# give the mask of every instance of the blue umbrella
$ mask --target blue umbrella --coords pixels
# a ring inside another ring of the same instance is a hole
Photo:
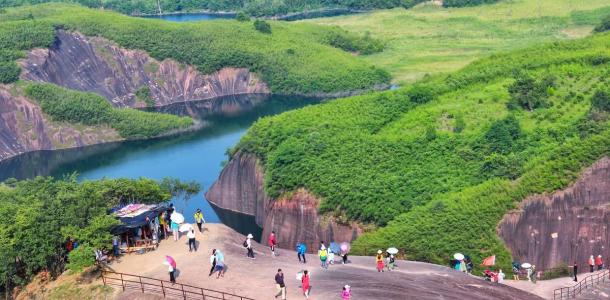
[[[340,253],[340,248],[339,244],[338,244],[335,242],[331,242],[331,244],[329,246],[330,251],[334,253]]]

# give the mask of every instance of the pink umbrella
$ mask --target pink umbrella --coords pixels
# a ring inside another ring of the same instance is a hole
[[[341,251],[345,253],[349,252],[350,248],[350,244],[345,242],[340,245],[340,247]]]
[[[166,256],[166,261],[170,264],[171,264],[174,269],[176,268],[176,263],[174,259],[170,256]]]

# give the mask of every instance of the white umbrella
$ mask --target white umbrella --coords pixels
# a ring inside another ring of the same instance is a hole
[[[180,225],[179,230],[181,232],[187,232],[193,229],[192,225],[187,223],[185,223]]]
[[[463,260],[465,258],[463,254],[459,253],[456,253],[453,255],[454,259],[459,260]]]
[[[400,251],[396,248],[392,247],[390,248],[388,248],[387,251],[389,254],[396,254]]]
[[[184,216],[181,214],[177,212],[173,212],[170,218],[173,222],[180,224],[184,222]]]
[[[532,265],[529,263],[523,263],[521,266],[522,268],[527,269],[531,267]]]

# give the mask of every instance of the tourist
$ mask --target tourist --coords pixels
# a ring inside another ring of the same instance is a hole
[[[224,256],[221,251],[217,249],[215,252],[216,265],[214,270],[218,272],[217,275],[217,279],[221,278],[219,277],[224,277],[225,267]]]
[[[168,270],[171,284],[175,284],[176,280],[175,279],[175,270],[171,264],[172,263],[168,264]]]
[[[164,212],[159,215],[159,224],[162,228],[163,232],[163,235],[164,239],[168,238],[167,229],[168,224],[166,222],[166,212]]]
[[[255,259],[252,245],[252,241],[253,235],[248,233],[246,241],[245,240],[244,245],[247,249],[247,257],[252,258],[250,259]]]
[[[325,248],[319,250],[318,253],[321,263],[322,268],[327,269],[328,267],[327,262],[328,256],[328,252]]]
[[[210,276],[214,273],[216,265],[216,249],[213,249],[210,258],[211,270],[210,268],[209,276]]]
[[[531,279],[532,283],[536,284],[537,278],[536,269],[535,265],[532,265],[531,270],[531,276],[532,274]]]
[[[195,220],[200,233],[204,232],[203,231],[203,227],[202,227],[205,222],[203,215],[199,207],[194,215]]]
[[[299,262],[306,263],[305,252],[306,254],[306,245],[303,243],[297,243],[297,247],[296,249],[298,256]]]
[[[469,256],[465,256],[466,268],[468,274],[471,274],[474,267],[471,258]]]
[[[512,267],[513,276],[513,280],[520,280],[519,277],[519,263],[513,262]]]
[[[331,250],[329,251],[328,252],[328,262],[330,265],[334,265],[334,257],[335,255],[333,251]]]
[[[574,261],[573,268],[574,281],[577,282],[577,278],[578,266],[576,261]]]
[[[303,272],[303,275],[301,279],[302,285],[302,289],[306,299],[310,298],[309,297],[310,287],[310,280],[307,269],[306,271],[305,269]]]
[[[269,234],[268,243],[269,244],[272,254],[272,256],[275,256],[275,247],[277,242],[276,241],[275,231],[272,231],[270,235]]]
[[[378,272],[383,272],[384,266],[382,250],[378,250],[377,252],[376,259],[377,268]]]
[[[501,269],[500,269],[497,275],[497,282],[500,284],[502,284],[504,280],[505,276],[505,275],[502,271]]]
[[[595,260],[595,262],[597,266],[597,270],[602,270],[603,268],[603,262],[601,254],[600,256],[599,254]]]
[[[351,294],[351,289],[349,285],[345,285],[343,288],[341,296],[342,296],[342,300],[350,300]]]
[[[191,229],[187,234],[189,248],[189,252],[192,252],[192,250],[195,250],[195,253],[197,250],[196,245],[195,234],[194,229],[191,228]]]
[[[171,228],[174,240],[174,241],[178,241],[179,239],[179,224],[172,221],[170,221],[171,223]]]
[[[113,255],[116,257],[118,257],[120,253],[119,246],[119,237],[115,235],[112,239],[113,251]]]
[[[595,256],[591,255],[588,261],[590,267],[590,271],[591,273],[594,272],[594,267],[595,263],[594,261],[594,257]]]
[[[342,264],[347,264],[348,257],[348,253],[346,252],[345,252],[341,255],[342,257]]]
[[[467,273],[467,271],[466,262],[464,260],[460,260],[460,269],[458,269],[462,272]]]
[[[277,269],[279,270],[275,276],[276,288],[277,292],[275,296],[277,299],[280,295],[282,298],[280,299],[286,300],[286,288],[284,280],[284,274],[283,274],[281,269]]]
[[[395,259],[393,254],[390,254],[387,258],[388,263],[387,266],[388,271],[392,271],[394,269],[395,265]]]
[[[324,241],[321,241],[320,244],[320,250],[325,250],[326,248]]]

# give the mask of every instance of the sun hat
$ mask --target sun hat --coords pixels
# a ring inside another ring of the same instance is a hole
[[[378,254],[382,254],[382,250],[378,250],[377,252]]]
[[[248,238],[253,238],[253,235],[252,234],[248,234],[247,237]]]

